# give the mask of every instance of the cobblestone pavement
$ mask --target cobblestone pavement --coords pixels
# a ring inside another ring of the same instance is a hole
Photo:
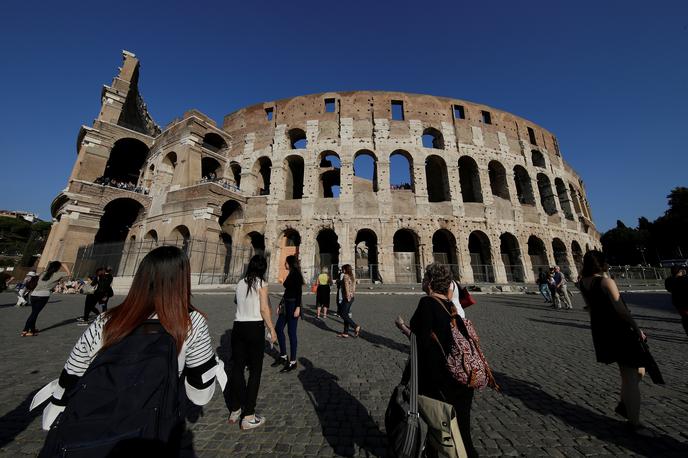
[[[651,347],[668,383],[664,386],[653,385],[649,379],[642,383],[642,420],[660,434],[655,440],[640,440],[626,435],[621,419],[612,413],[618,397],[618,368],[595,363],[586,313],[581,310],[581,299],[576,297],[574,311],[558,311],[547,308],[538,295],[479,295],[477,304],[467,311],[481,335],[483,348],[495,370],[502,394],[487,390],[476,395],[473,407],[473,438],[482,456],[688,456],[688,434],[684,426],[688,413],[688,341],[665,293],[626,294],[626,299],[650,340]],[[237,426],[226,425],[227,412],[223,398],[219,393],[196,417],[192,425],[194,450],[201,456],[385,456],[384,413],[392,388],[398,383],[409,347],[391,322],[398,313],[410,317],[419,297],[410,295],[359,295],[353,307],[354,319],[364,328],[359,339],[337,339],[334,332],[342,328],[339,320],[316,321],[310,305],[299,325],[299,371],[279,375],[266,357],[257,410],[267,418],[266,426],[250,432],[241,432]],[[0,456],[35,455],[45,437],[39,426],[39,414],[27,411],[33,392],[58,375],[71,347],[84,328],[76,326],[73,319],[82,311],[83,297],[55,295],[38,320],[42,335],[30,338],[18,337],[30,309],[12,307],[15,298],[6,292],[0,298]],[[221,355],[228,356],[234,302],[228,294],[196,295],[193,302],[208,314],[213,337]],[[306,304],[313,304],[313,295],[305,296]]]

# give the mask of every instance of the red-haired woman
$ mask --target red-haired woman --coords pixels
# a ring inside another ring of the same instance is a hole
[[[187,396],[195,405],[204,405],[210,401],[214,392],[214,383],[216,375],[222,384],[227,380],[222,367],[215,356],[205,316],[190,304],[190,268],[187,256],[177,247],[163,246],[153,250],[144,257],[133,280],[131,289],[121,305],[99,315],[78,340],[71,352],[59,378],[38,393],[32,405],[42,402],[43,398],[50,397],[50,402],[43,412],[43,428],[48,429],[56,418],[65,408],[70,401],[64,397],[79,381],[97,356],[108,354],[107,350],[121,342],[151,320],[157,320],[174,342],[177,356],[176,361],[179,377],[184,372],[184,384]],[[117,352],[108,357],[125,357]],[[133,354],[125,356],[134,360],[138,357]]]

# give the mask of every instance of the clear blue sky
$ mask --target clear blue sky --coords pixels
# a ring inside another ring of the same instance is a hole
[[[152,2],[38,2],[29,0],[4,4],[1,21],[0,109],[0,208],[29,210],[48,220],[50,201],[65,185],[76,157],[76,137],[80,124],[90,125],[99,110],[101,84],[109,84],[121,62],[121,49],[133,51],[142,61],[141,91],[157,124],[164,125],[190,108],[198,108],[221,123],[222,116],[248,104],[321,91],[367,89],[405,91],[455,97],[480,102],[515,113],[544,126],[558,136],[564,158],[583,176],[598,229],[610,229],[618,218],[633,226],[640,215],[654,219],[665,210],[669,189],[688,184],[688,1],[521,1],[466,2],[350,1],[157,2],[163,7],[154,7]]]

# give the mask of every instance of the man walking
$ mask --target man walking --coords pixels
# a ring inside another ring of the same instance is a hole
[[[572,309],[572,305],[571,301],[567,287],[567,283],[565,277],[561,272],[559,266],[554,266],[554,274],[553,276],[555,284],[556,289],[556,293],[560,298],[564,305],[566,309]]]
[[[536,282],[539,290],[541,294],[544,298],[546,303],[551,303],[551,298],[549,288],[547,280],[547,275],[542,268],[539,268],[538,278]]]

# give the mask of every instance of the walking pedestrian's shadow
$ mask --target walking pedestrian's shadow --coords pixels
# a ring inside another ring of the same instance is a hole
[[[12,410],[0,417],[0,425],[2,425],[2,430],[0,434],[0,449],[12,441],[31,424],[34,419],[42,414],[42,408],[37,408],[29,412],[29,407],[33,398],[38,390],[34,390],[18,405]]]
[[[590,329],[590,326],[587,324],[573,322],[559,321],[552,321],[544,320],[529,318],[530,321],[535,322],[555,325],[575,328],[584,329]]]
[[[303,368],[298,374],[298,378],[312,403],[319,419],[324,437],[337,455],[346,456],[353,456],[358,453],[362,456],[384,456],[385,450],[386,437],[362,403],[339,385],[337,376],[323,369],[315,367],[309,359],[302,357],[298,359]]]
[[[329,332],[337,332],[331,328],[322,320],[318,318],[315,313],[311,310],[302,308],[302,319],[310,324],[314,325],[322,330]]]
[[[577,429],[606,442],[625,448],[637,454],[647,456],[680,457],[688,456],[688,444],[677,440],[667,435],[659,435],[655,438],[651,439],[633,436],[626,431],[624,422],[615,419],[609,416],[602,415],[586,408],[551,395],[540,388],[537,384],[514,378],[502,373],[495,372],[495,378],[501,386],[503,394],[520,400],[527,408],[544,416],[555,416]]]

